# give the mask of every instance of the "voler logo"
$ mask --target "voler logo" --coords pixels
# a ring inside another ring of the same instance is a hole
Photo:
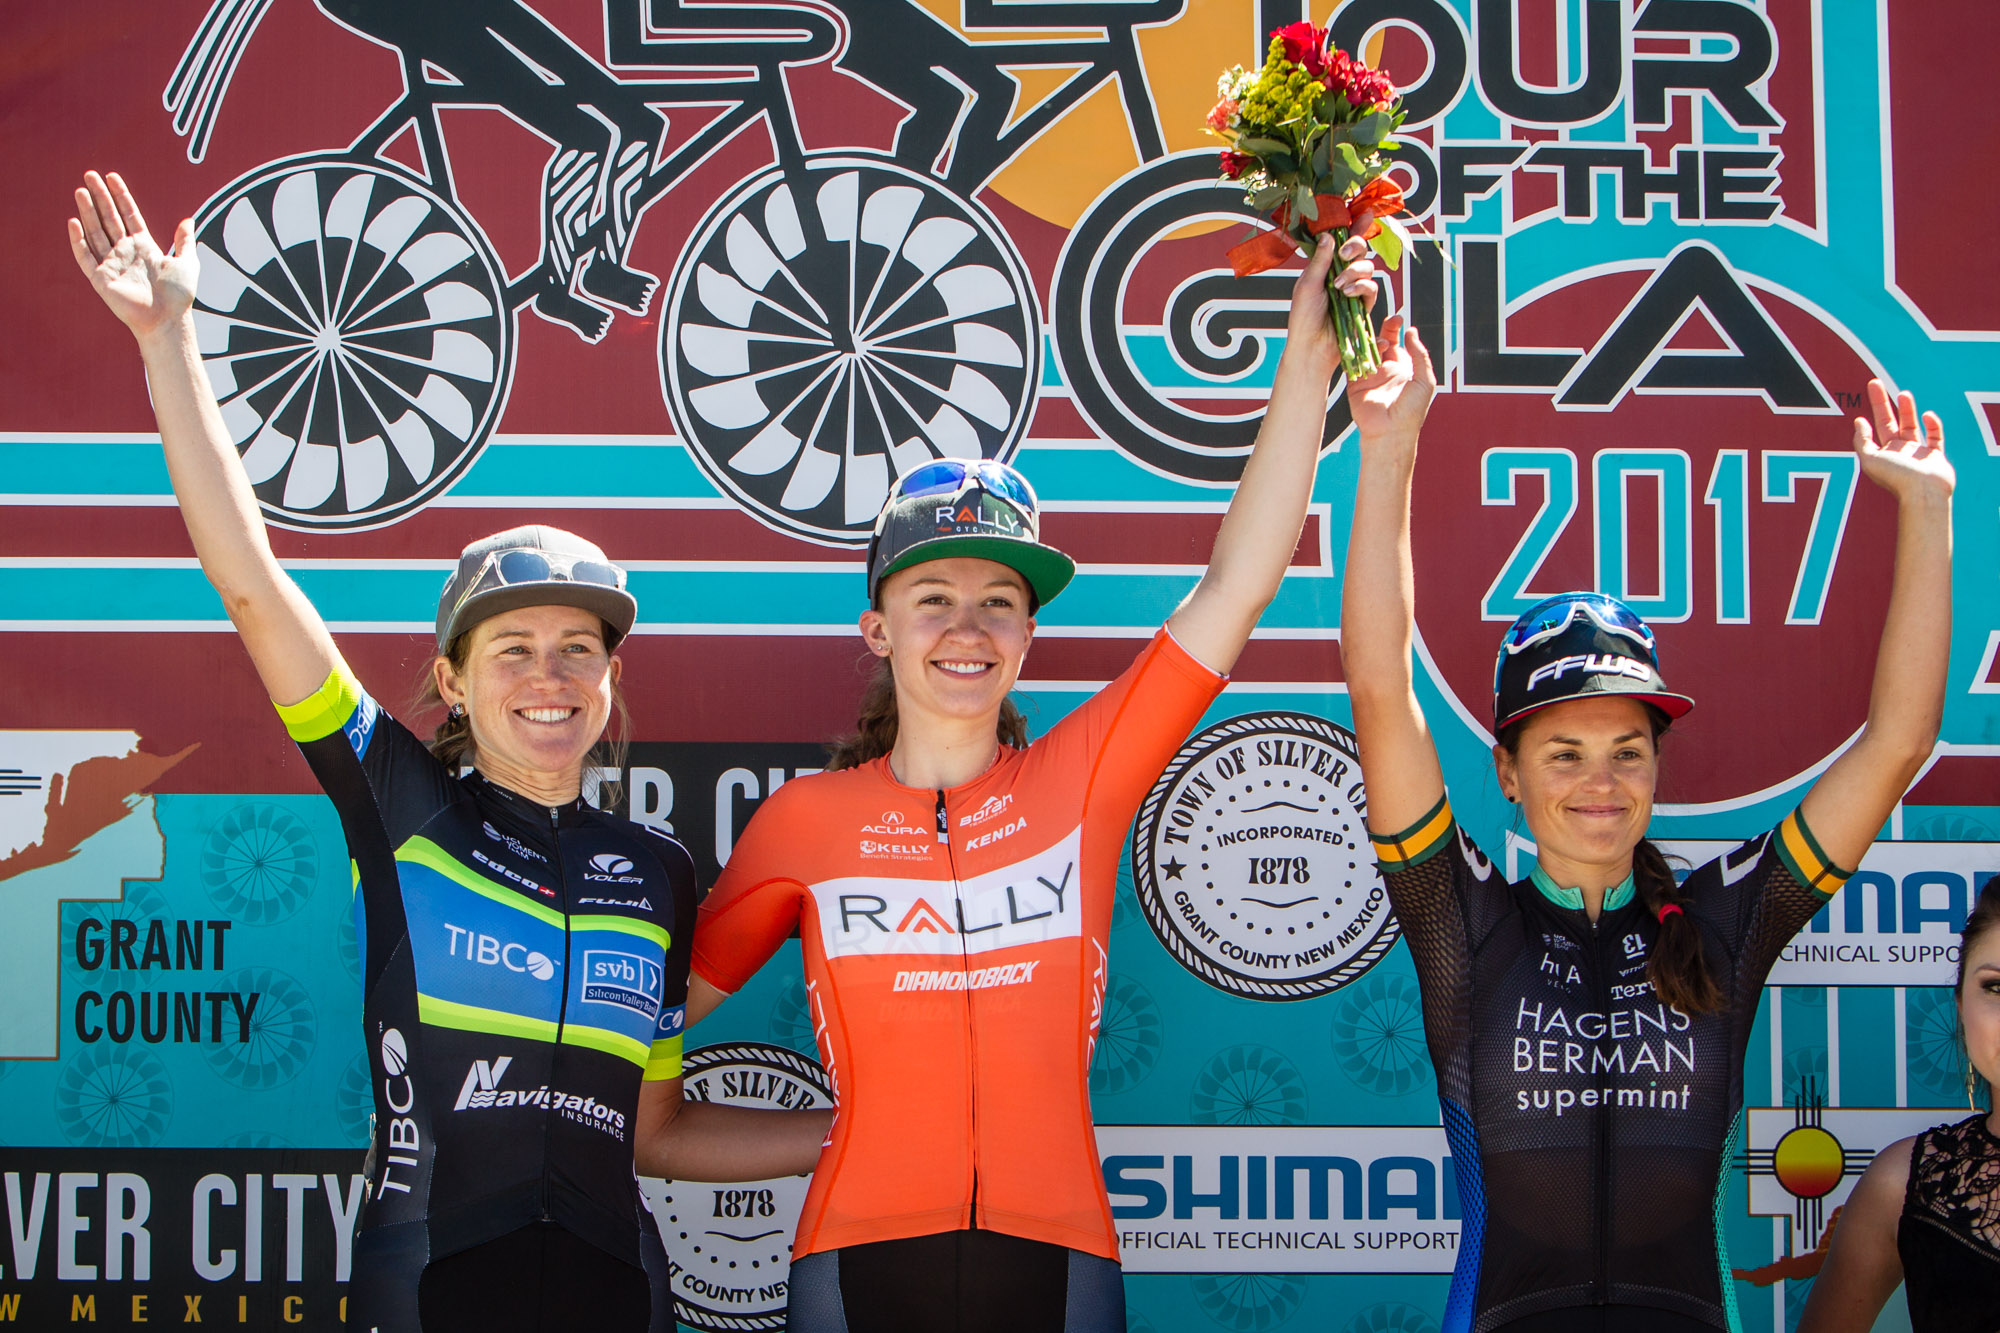
[[[590,867],[583,875],[585,881],[613,883],[640,884],[645,882],[644,877],[633,874],[634,864],[630,859],[614,853],[599,853],[591,857],[588,863]]]
[[[1276,710],[1229,719],[1200,733],[1185,746],[1149,793],[1135,826],[1132,844],[1136,894],[1156,935],[1181,964],[1218,989],[1264,1000],[1298,1000],[1334,991],[1363,974],[1392,946],[1399,932],[1374,863],[1365,827],[1365,797],[1353,734],[1316,716]]]

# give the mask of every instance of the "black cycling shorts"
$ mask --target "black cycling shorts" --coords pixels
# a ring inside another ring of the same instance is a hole
[[[552,1223],[537,1223],[426,1265],[417,1284],[418,1321],[424,1333],[453,1333],[475,1329],[482,1333],[646,1333],[653,1303],[647,1274]]]
[[[1126,1326],[1122,1273],[1115,1261],[1058,1246],[986,1230],[963,1230],[817,1252],[794,1261],[789,1278],[788,1333],[1124,1333]]]

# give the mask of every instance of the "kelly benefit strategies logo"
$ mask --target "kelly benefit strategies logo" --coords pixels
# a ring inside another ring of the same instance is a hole
[[[1200,732],[1180,751],[1144,801],[1133,834],[1134,885],[1148,922],[1172,957],[1217,989],[1257,999],[1298,1000],[1329,993],[1359,977],[1389,950],[1399,934],[1368,845],[1357,745],[1351,731],[1302,712],[1272,711],[1234,717]]]

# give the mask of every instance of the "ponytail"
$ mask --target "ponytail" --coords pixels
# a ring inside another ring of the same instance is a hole
[[[1633,872],[1636,890],[1642,904],[1659,921],[1659,931],[1648,963],[1648,978],[1661,1000],[1691,1016],[1720,1009],[1725,999],[1708,968],[1699,928],[1684,909],[1685,901],[1665,854],[1649,839],[1641,839],[1633,851]]]
[[[856,732],[835,739],[829,746],[828,772],[864,765],[893,751],[898,735],[899,723],[894,677],[887,660],[878,658],[860,702]],[[995,732],[1000,744],[1020,750],[1028,745],[1026,721],[1010,695],[1002,701]]]

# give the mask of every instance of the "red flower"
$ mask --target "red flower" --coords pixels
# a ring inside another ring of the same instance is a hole
[[[1307,21],[1300,21],[1282,27],[1272,34],[1283,40],[1286,60],[1302,66],[1311,78],[1320,78],[1326,69],[1325,50],[1325,31]]]
[[[1224,178],[1232,180],[1240,179],[1245,172],[1255,165],[1256,159],[1250,155],[1232,150],[1224,150],[1220,155],[1219,168]]]

